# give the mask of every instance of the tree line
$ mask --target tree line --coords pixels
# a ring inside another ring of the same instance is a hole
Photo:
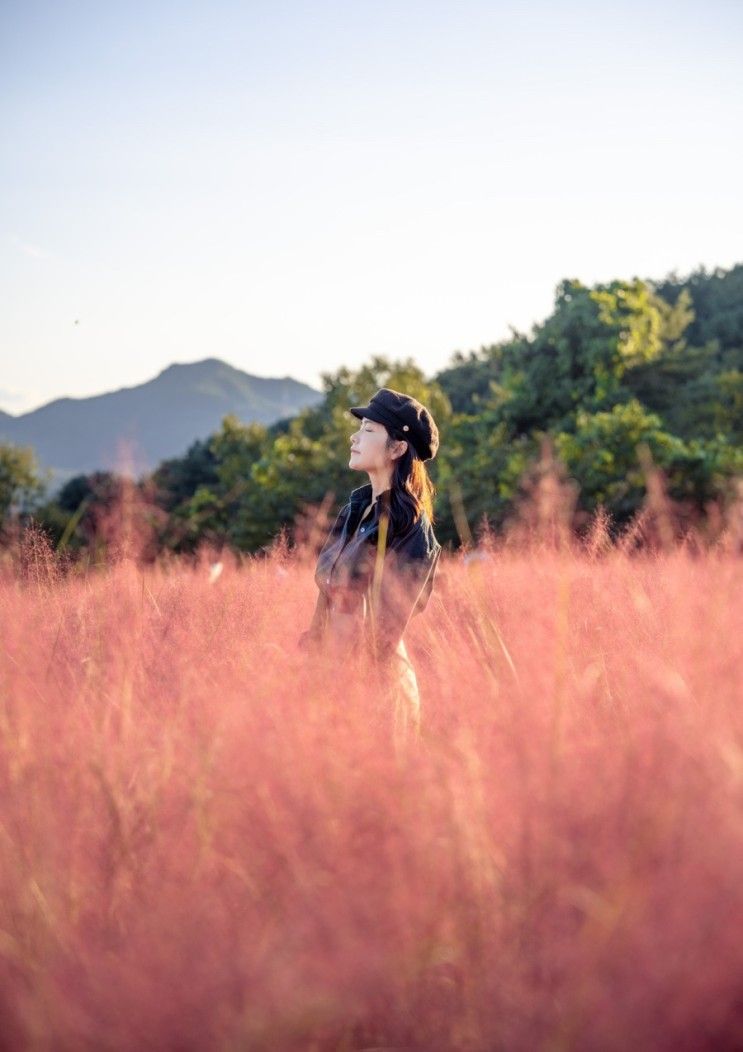
[[[350,490],[365,481],[348,468],[349,435],[356,425],[347,407],[365,403],[379,387],[388,386],[412,394],[430,407],[440,428],[440,453],[428,467],[437,490],[436,531],[443,544],[459,544],[463,525],[474,535],[485,522],[496,533],[508,526],[546,442],[577,492],[576,523],[586,522],[599,507],[605,511],[616,534],[636,516],[646,497],[649,462],[662,474],[668,497],[694,519],[732,500],[743,473],[743,266],[726,270],[701,268],[683,279],[672,273],[660,282],[637,279],[587,286],[572,278],[557,285],[552,313],[528,334],[511,329],[510,338],[468,353],[456,352],[445,369],[428,378],[414,360],[392,361],[379,355],[359,369],[323,373],[323,402],[270,426],[242,422],[227,415],[214,435],[195,441],[183,456],[167,460],[135,483],[148,517],[154,552],[194,552],[203,542],[253,553],[271,544],[280,530],[298,522],[306,511],[322,504],[330,514],[344,502]],[[73,477],[53,499],[45,499],[30,451],[0,445],[0,517],[38,523],[56,547],[76,553],[89,550],[125,482],[109,472]]]

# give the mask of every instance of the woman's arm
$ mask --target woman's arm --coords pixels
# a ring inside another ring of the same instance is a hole
[[[305,650],[320,642],[324,634],[327,623],[328,611],[329,606],[326,594],[320,589],[318,595],[312,620],[309,629],[302,633],[298,640],[297,644],[301,649]]]
[[[320,642],[324,634],[327,625],[329,608],[329,601],[325,592],[320,589],[317,599],[313,616],[310,626],[298,639],[297,644],[301,649],[306,649]],[[351,506],[348,502],[339,512],[318,555],[318,569],[322,566],[323,558],[343,532],[346,518]]]

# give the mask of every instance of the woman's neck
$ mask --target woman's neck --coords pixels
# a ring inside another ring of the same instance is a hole
[[[379,495],[385,491],[391,489],[391,474],[383,472],[369,472],[369,477],[372,487],[372,504],[376,501]]]

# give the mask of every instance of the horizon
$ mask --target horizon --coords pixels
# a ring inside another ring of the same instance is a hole
[[[62,397],[79,399],[145,383],[175,361],[186,365],[212,356],[260,379],[288,377],[320,390],[322,373],[359,366],[373,355],[413,360],[431,377],[454,357],[508,339],[511,328],[528,333],[550,314],[557,282],[574,277],[586,284],[727,269],[739,262],[743,154],[730,133],[743,120],[743,82],[739,63],[743,10],[722,0],[707,5],[627,2],[621,18],[576,0],[557,11],[545,3],[389,4],[294,3],[281,12],[268,3],[171,6],[161,1],[112,11],[84,4],[7,4],[0,14],[4,135],[0,272],[4,294],[0,331],[4,354],[0,408],[16,418]]]

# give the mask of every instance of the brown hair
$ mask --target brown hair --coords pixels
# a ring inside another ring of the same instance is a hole
[[[433,501],[437,490],[429,477],[424,461],[420,459],[412,445],[403,432],[397,429],[386,428],[388,433],[387,447],[391,448],[397,441],[407,441],[407,450],[394,461],[390,492],[388,498],[391,533],[395,535],[403,534],[425,514],[431,523],[434,523]]]

